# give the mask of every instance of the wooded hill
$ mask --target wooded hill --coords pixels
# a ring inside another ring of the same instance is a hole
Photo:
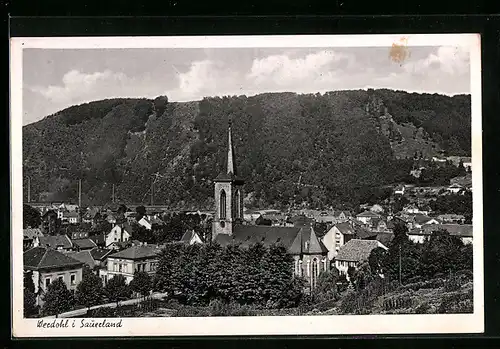
[[[110,201],[114,183],[116,200],[127,203],[149,203],[151,184],[154,180],[154,203],[171,205],[175,209],[212,208],[213,180],[224,167],[227,141],[227,121],[230,116],[233,121],[233,139],[239,173],[246,180],[247,206],[286,206],[292,199],[298,202],[307,201],[316,206],[326,205],[355,204],[374,188],[404,180],[413,165],[412,157],[416,152],[428,157],[439,154],[470,156],[471,142],[470,95],[445,96],[386,90],[330,91],[324,94],[266,93],[254,96],[212,97],[195,102],[173,103],[164,96],[153,99],[110,99],[70,107],[35,123],[23,127],[24,199],[27,200],[27,177],[31,177],[31,200],[77,200],[78,178],[82,179],[82,204],[102,204]]]

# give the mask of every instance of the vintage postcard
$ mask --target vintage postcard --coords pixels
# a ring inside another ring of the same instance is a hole
[[[14,337],[164,336],[461,333],[483,333],[483,266],[480,36],[475,34],[389,35],[11,38],[11,148],[13,328]]]

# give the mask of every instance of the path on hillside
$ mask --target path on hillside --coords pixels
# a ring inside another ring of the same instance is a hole
[[[59,314],[57,317],[60,318],[69,318],[87,314],[87,308],[83,308]],[[137,304],[144,300],[142,297],[119,302],[120,306]],[[102,304],[90,307],[90,311],[91,310],[104,307],[114,308],[117,306],[116,302],[110,303]],[[169,293],[154,293],[149,296],[150,299],[160,299],[166,297]],[[44,317],[45,319],[56,318],[56,315]]]

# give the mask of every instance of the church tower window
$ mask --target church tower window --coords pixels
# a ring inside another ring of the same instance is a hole
[[[241,218],[240,213],[241,212],[240,205],[240,191],[238,190],[236,190],[235,197],[235,217],[237,218]]]
[[[220,215],[220,219],[226,219],[226,194],[224,190],[222,190],[220,194]]]

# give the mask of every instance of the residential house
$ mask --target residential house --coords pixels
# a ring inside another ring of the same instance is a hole
[[[442,214],[437,217],[437,220],[441,221],[441,222],[447,224],[445,223],[460,224],[464,224],[465,220],[465,218],[463,215],[455,214]]]
[[[461,184],[455,183],[447,187],[447,191],[451,193],[456,194],[463,190],[464,188],[460,185]]]
[[[360,221],[365,224],[370,224],[370,222],[373,218],[374,219],[380,218],[380,215],[374,212],[367,210],[363,212],[357,215],[356,214],[356,219]]]
[[[354,227],[351,223],[347,222],[343,222],[335,225],[331,228],[326,233],[321,240],[325,246],[329,250],[327,255],[329,260],[333,260],[337,254],[340,248],[351,239],[355,238],[356,231]]]
[[[192,245],[196,243],[201,244],[203,243],[203,241],[200,237],[198,233],[197,233],[193,230],[189,231],[186,231],[180,240],[180,242],[190,245]]]
[[[412,227],[415,228],[419,228],[425,225],[438,224],[442,223],[441,222],[435,218],[430,217],[422,214],[418,214],[413,217],[413,223]]]
[[[288,217],[286,215],[274,213],[269,213],[271,214],[265,214],[261,215],[262,219],[266,221],[270,221],[272,226],[286,226],[286,222]]]
[[[67,235],[45,235],[47,236],[42,236],[35,238],[34,247],[41,247],[48,248],[59,251],[64,253],[73,251],[74,247],[72,242]]]
[[[92,270],[97,266],[99,265],[99,262],[94,260],[90,251],[91,250],[85,250],[81,251],[75,252],[70,252],[66,254],[68,256],[77,260],[81,262]]]
[[[72,242],[76,251],[79,251],[90,250],[98,246],[97,245],[92,239],[87,238],[83,238],[81,239],[73,239]]]
[[[133,279],[134,272],[139,271],[143,271],[152,274],[156,271],[158,263],[158,255],[160,251],[159,247],[156,245],[150,245],[144,244],[140,246],[133,246],[121,251],[108,255],[107,261],[108,265],[107,272],[107,281],[116,275],[123,275],[128,283]]]
[[[72,241],[73,240],[78,239],[85,239],[89,237],[89,233],[88,231],[80,230],[81,229],[73,231],[70,233]]]
[[[97,247],[89,251],[92,257],[99,269],[98,275],[100,276],[104,285],[107,283],[107,258],[110,254],[115,252],[114,250],[101,248],[102,247]]]
[[[27,228],[27,229],[23,229],[23,250],[26,250],[31,248],[34,247],[35,242],[36,238],[38,238],[44,236],[40,228]]]
[[[444,230],[448,232],[452,236],[456,236],[460,238],[464,244],[468,244],[472,243],[473,239],[473,224],[437,224],[432,226],[428,225],[421,227],[425,232],[432,233],[433,231]]]
[[[44,235],[51,235],[55,234],[58,230],[60,226],[60,220],[56,211],[52,210],[47,210],[42,216],[42,221],[41,228]]]
[[[368,240],[352,239],[342,246],[339,251],[335,259],[335,266],[339,271],[340,275],[345,275],[349,281],[349,277],[348,272],[349,267],[357,268],[362,261],[367,261],[370,255],[373,250],[379,247],[387,250],[388,248],[380,242],[376,240]]]
[[[69,290],[74,291],[79,282],[82,280],[82,269],[83,263],[60,252],[53,249],[42,247],[35,247],[23,253],[23,264],[25,272],[30,272],[35,286],[35,292],[37,295],[37,304],[41,305],[44,293],[46,292],[50,283],[55,280],[60,279],[65,283]]]
[[[152,226],[151,222],[145,217],[142,217],[137,223],[142,226],[146,228],[147,230],[151,230]]]
[[[132,227],[127,224],[116,224],[106,236],[105,241],[105,247],[109,248],[108,247],[117,242],[128,242],[131,237],[132,233]]]

